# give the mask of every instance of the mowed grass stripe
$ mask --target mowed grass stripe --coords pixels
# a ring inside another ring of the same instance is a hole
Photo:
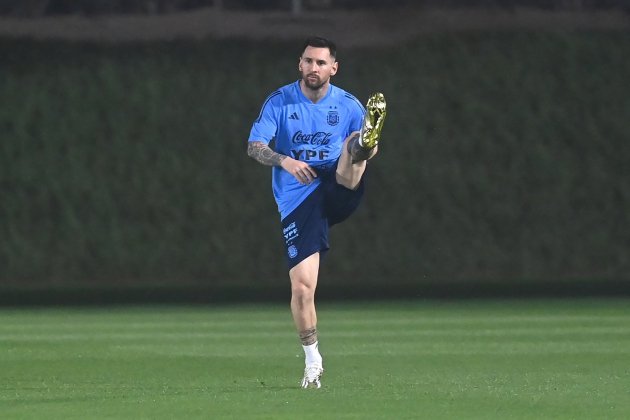
[[[180,329],[183,325],[190,324],[199,328],[230,330],[236,326],[240,328],[284,328],[292,323],[288,308],[273,309],[271,314],[267,311],[258,308],[250,309],[246,306],[234,317],[222,311],[209,308],[200,308],[202,315],[191,313],[189,309],[178,310],[169,307],[164,314],[162,309],[147,309],[130,311],[124,310],[105,311],[97,309],[90,311],[60,311],[54,310],[50,313],[38,310],[33,314],[8,310],[0,310],[0,331],[50,330],[79,329],[137,329],[142,330],[153,329],[162,331],[168,329]],[[367,309],[357,309],[350,305],[350,309],[344,310],[322,305],[320,309],[320,320],[329,322],[337,328],[346,326],[353,327],[367,324],[377,326],[416,325],[423,326],[470,325],[507,326],[522,324],[541,324],[545,327],[550,323],[600,326],[604,323],[630,325],[630,309],[624,308],[625,315],[610,315],[593,313],[592,315],[573,315],[549,313],[544,315],[536,314],[507,315],[503,314],[487,315],[479,314],[473,309],[468,312],[457,315],[449,314],[443,309],[428,311],[420,306],[414,311],[387,311],[378,306],[374,308],[367,304]]]
[[[99,330],[94,328],[80,332],[75,329],[74,333],[50,331],[45,332],[31,331],[0,333],[0,341],[56,341],[109,340],[132,341],[153,340],[168,341],[172,340],[223,339],[237,339],[248,338],[263,339],[267,338],[274,339],[291,335],[291,326],[284,325],[282,329],[265,331],[258,329],[241,329],[228,332],[224,331],[205,331],[203,327],[187,328],[184,324],[177,327],[168,327],[178,332],[152,331],[147,330],[122,332],[120,330],[125,328]],[[500,328],[496,327],[491,329],[486,327],[479,330],[456,328],[431,329],[419,327],[409,327],[398,330],[391,328],[375,333],[380,337],[389,338],[394,337],[403,339],[409,337],[455,337],[459,338],[476,337],[503,337],[507,338],[516,337],[530,337],[534,336],[557,337],[569,336],[574,337],[607,336],[613,335],[619,338],[625,335],[630,339],[630,326],[604,327],[563,327],[559,326],[551,328],[511,327]],[[365,337],[365,333],[357,330],[342,330],[332,327],[330,331],[320,332],[320,336],[356,338]]]
[[[320,319],[325,368],[324,387],[317,392],[306,392],[297,388],[304,360],[286,305],[178,308],[141,308],[0,311],[0,325],[11,328],[0,329],[0,398],[3,419],[143,418],[334,419],[547,418],[561,419],[630,418],[630,367],[630,318],[627,301],[512,301],[320,305]],[[21,329],[22,321],[31,328]]]

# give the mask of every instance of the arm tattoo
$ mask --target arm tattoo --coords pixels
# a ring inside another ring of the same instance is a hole
[[[288,156],[274,152],[267,144],[257,141],[249,142],[247,151],[248,155],[257,161],[265,165],[272,166],[280,166],[281,162]]]

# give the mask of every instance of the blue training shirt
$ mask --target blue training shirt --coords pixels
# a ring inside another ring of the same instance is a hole
[[[331,84],[325,97],[315,104],[302,93],[299,80],[281,88],[269,95],[263,104],[260,114],[253,124],[248,141],[260,141],[268,144],[274,139],[274,150],[278,153],[306,162],[318,172],[333,168],[341,154],[343,142],[352,132],[360,130],[365,110],[362,104],[351,94]],[[311,193],[318,187],[321,182],[319,176],[312,184],[302,185],[289,173],[279,166],[273,166],[272,171],[272,186],[275,199],[282,219],[288,215]]]

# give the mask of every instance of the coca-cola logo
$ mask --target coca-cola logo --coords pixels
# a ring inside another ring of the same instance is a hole
[[[329,144],[332,133],[328,133],[320,131],[315,133],[309,134],[305,134],[301,131],[297,131],[292,138],[292,142],[295,144],[325,145]]]

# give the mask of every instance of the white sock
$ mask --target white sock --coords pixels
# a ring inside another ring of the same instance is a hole
[[[304,345],[302,346],[304,350],[305,356],[305,366],[313,365],[317,365],[322,366],[322,357],[318,349],[318,342],[314,343],[306,346]]]

